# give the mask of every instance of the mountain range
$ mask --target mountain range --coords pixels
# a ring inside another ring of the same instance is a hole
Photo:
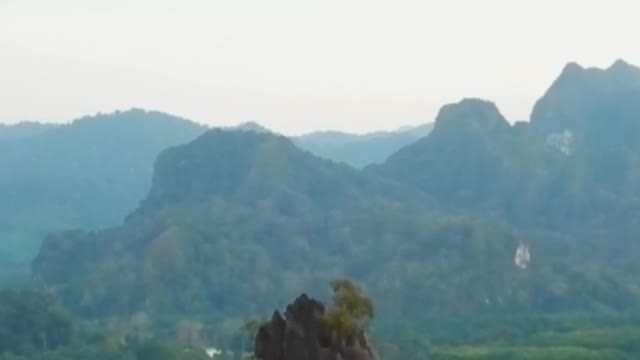
[[[116,225],[144,199],[150,189],[155,157],[164,149],[189,142],[205,132],[209,127],[161,112],[132,109],[80,118],[66,124],[49,124],[34,122],[23,122],[12,125],[0,125],[0,170],[0,211],[0,270],[6,276],[0,275],[0,284],[5,283],[18,272],[22,278],[26,275],[26,267],[36,254],[43,236],[49,232],[75,228],[96,229]],[[416,128],[404,131],[363,135],[353,135],[344,133],[326,134],[322,136],[310,135],[294,138],[297,145],[321,156],[355,166],[362,166],[381,161],[402,146],[427,133]],[[273,132],[256,123],[246,123],[228,129],[262,132]]]
[[[156,159],[151,188],[146,198],[119,225],[100,230],[75,230],[48,235],[33,265],[34,282],[58,294],[67,305],[86,316],[126,315],[141,312],[195,314],[210,312],[239,315],[261,313],[278,306],[302,289],[313,294],[329,279],[339,276],[355,278],[371,294],[385,315],[407,320],[445,314],[554,312],[559,311],[624,311],[640,307],[640,245],[637,241],[640,132],[640,69],[621,61],[604,70],[569,64],[534,107],[530,122],[509,123],[491,101],[470,98],[442,107],[430,134],[400,149],[380,164],[368,165],[362,170],[318,157],[295,146],[298,141],[256,129],[211,129],[191,142],[164,150]]]

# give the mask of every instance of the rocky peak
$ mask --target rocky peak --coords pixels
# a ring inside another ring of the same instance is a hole
[[[267,323],[261,326],[256,337],[254,347],[254,355],[259,360],[375,360],[376,358],[363,333],[358,338],[345,342],[337,341],[330,333],[324,324],[323,319],[325,308],[322,303],[303,294],[287,307],[283,317],[278,311],[274,312],[272,319]]]
[[[446,105],[442,107],[437,117],[434,130],[434,137],[439,133],[452,131],[457,132],[464,130],[478,131],[483,132],[501,129],[508,128],[509,124],[499,111],[494,103],[485,100],[477,99],[464,99],[457,103]]]
[[[629,86],[635,89],[640,88],[640,68],[629,63],[621,59],[617,59],[609,68],[606,69],[606,73],[614,80],[619,83],[627,82]]]
[[[564,76],[570,76],[573,74],[578,74],[586,70],[585,69],[585,68],[578,63],[576,62],[568,62],[564,67],[561,73],[561,77]]]
[[[250,122],[245,122],[238,125],[234,127],[231,127],[230,130],[245,131],[251,131],[259,133],[273,133],[269,129],[254,121],[248,121]]]
[[[618,60],[606,69],[596,68],[585,68],[573,62],[566,65],[559,76],[534,107],[531,117],[533,127],[544,134],[560,132],[566,130],[579,132],[582,125],[582,119],[586,117],[583,113],[587,107],[607,96],[624,93],[634,90],[640,89],[640,68],[633,66],[622,60]]]

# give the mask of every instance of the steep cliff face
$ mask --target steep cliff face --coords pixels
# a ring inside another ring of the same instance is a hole
[[[322,319],[325,309],[323,304],[303,294],[287,307],[283,317],[278,311],[274,312],[272,319],[260,328],[256,337],[254,349],[254,354],[257,359],[264,360],[375,360],[376,357],[363,332],[357,338],[339,342],[327,329],[324,325]]]

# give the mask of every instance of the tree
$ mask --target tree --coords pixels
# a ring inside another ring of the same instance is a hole
[[[330,283],[333,293],[333,303],[324,316],[324,321],[329,330],[341,341],[349,341],[360,334],[367,326],[374,316],[374,307],[372,302],[369,298],[365,296],[359,288],[349,280],[345,279],[337,279]]]

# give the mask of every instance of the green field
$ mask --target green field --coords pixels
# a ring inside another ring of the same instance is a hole
[[[604,315],[582,314],[558,314],[554,315],[511,317],[489,316],[471,319],[438,319],[422,326],[387,324],[376,327],[374,331],[379,348],[384,358],[410,359],[451,360],[628,360],[640,358],[640,320],[637,315],[627,314]]]

